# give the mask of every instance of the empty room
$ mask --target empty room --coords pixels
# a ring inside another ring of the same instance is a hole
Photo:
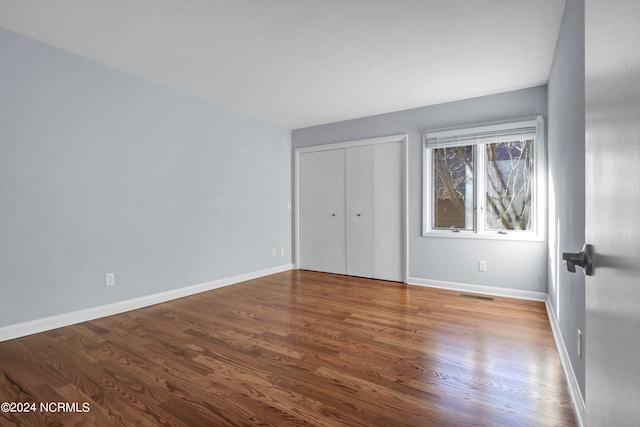
[[[82,1],[0,0],[0,426],[636,426],[640,417],[640,228],[635,220],[640,209],[640,5],[634,0],[187,0]]]

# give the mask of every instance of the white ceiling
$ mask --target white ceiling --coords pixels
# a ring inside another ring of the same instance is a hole
[[[0,26],[18,33],[181,91],[288,128],[297,128],[411,108],[545,84],[548,79],[565,2],[561,0],[55,0],[0,0]]]

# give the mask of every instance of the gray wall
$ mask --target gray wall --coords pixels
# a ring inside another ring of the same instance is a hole
[[[584,65],[585,61],[584,28],[584,2],[580,0],[567,0],[561,29],[548,85],[549,141],[549,294],[576,377],[584,397],[585,389],[585,362],[577,355],[577,329],[582,329],[584,341],[585,325],[585,280],[581,270],[576,274],[568,273],[561,260],[561,252],[578,252],[585,242],[585,90]]]
[[[291,135],[290,131],[191,97],[0,29],[0,289],[0,326],[9,325],[291,263],[291,213],[286,205],[290,200]],[[115,272],[117,286],[104,288],[104,273]],[[271,247],[285,247],[286,256],[271,257]]]
[[[535,242],[458,239],[422,237],[422,134],[423,130],[527,117],[547,114],[547,86],[533,88],[364,118],[294,130],[292,136],[292,148],[296,148],[349,140],[407,133],[409,138],[409,276],[413,278],[481,285],[539,292],[547,292],[547,241]],[[488,272],[479,274],[477,264],[479,259],[488,261]]]

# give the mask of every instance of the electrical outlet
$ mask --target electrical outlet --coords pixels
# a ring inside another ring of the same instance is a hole
[[[290,202],[288,202],[288,210],[291,210],[292,208],[292,203]]]
[[[106,273],[105,276],[105,286],[114,286],[115,284],[115,273]]]
[[[488,262],[480,260],[482,261],[478,261],[478,271],[481,272],[486,272],[487,270],[487,263]]]
[[[272,256],[276,257],[274,256],[276,256],[276,248],[273,248],[272,251]]]
[[[280,255],[283,256],[285,255],[285,250],[286,249],[282,248],[280,250]]]
[[[583,351],[582,346],[582,332],[579,328],[577,331],[577,352],[580,359],[582,359],[582,355]]]

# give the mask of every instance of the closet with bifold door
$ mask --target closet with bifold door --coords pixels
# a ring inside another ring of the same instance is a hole
[[[297,150],[297,216],[298,268],[340,274],[404,282],[404,273],[405,162],[404,158],[405,146],[404,137],[360,141],[354,145],[348,143],[315,147]]]

